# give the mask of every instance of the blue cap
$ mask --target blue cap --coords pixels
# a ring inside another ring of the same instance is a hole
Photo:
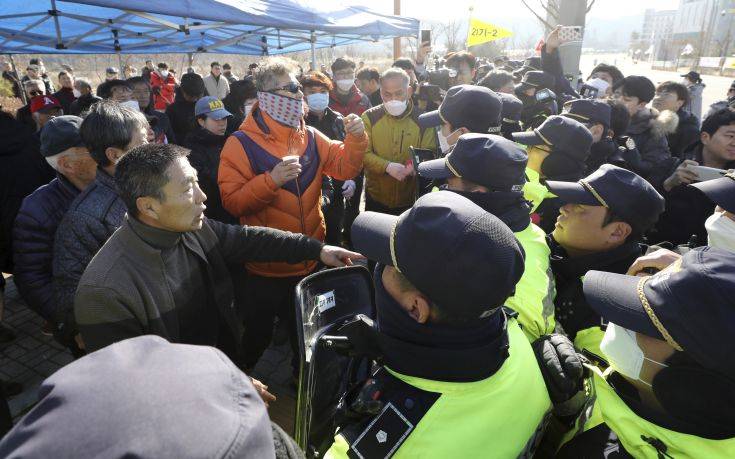
[[[356,250],[385,265],[396,267],[413,285],[441,309],[454,317],[478,320],[488,317],[514,293],[515,286],[524,272],[524,252],[511,230],[496,217],[460,195],[449,191],[439,191],[421,196],[412,208],[397,217],[374,212],[363,212],[355,220],[351,230],[352,240]]]
[[[577,99],[565,103],[561,115],[572,118],[585,124],[594,124],[601,123],[606,129],[610,127],[611,117],[611,106],[605,102],[599,100],[583,99]]]
[[[84,146],[80,133],[80,127],[83,121],[80,117],[69,115],[64,115],[52,119],[47,122],[41,130],[40,139],[41,140],[40,151],[44,157],[50,157],[74,147],[80,147]]]
[[[735,333],[735,252],[707,247],[691,250],[679,260],[664,270],[650,277],[637,277],[591,270],[584,276],[583,285],[585,297],[590,306],[605,319],[627,329],[664,341],[687,354],[703,367],[735,379],[735,354],[732,350]]]
[[[522,102],[515,95],[504,93],[498,93],[502,101],[502,110],[501,114],[503,123],[519,124],[523,107]]]
[[[691,184],[690,186],[698,189],[703,193],[718,206],[731,213],[735,213],[735,173],[729,172],[722,178]]]
[[[449,89],[438,110],[425,113],[419,116],[418,123],[420,127],[425,128],[441,126],[443,122],[449,122],[455,130],[464,127],[471,132],[482,133],[500,132],[502,101],[498,94],[488,88],[472,85],[458,85]]]
[[[195,116],[206,115],[210,118],[217,120],[233,115],[225,109],[222,101],[215,97],[211,96],[200,98],[196,103],[195,108]]]
[[[432,179],[446,179],[452,177],[459,177],[485,187],[493,191],[521,191],[526,181],[525,176],[525,170],[528,158],[525,152],[513,142],[498,135],[467,133],[461,136],[450,153],[446,157],[420,163],[418,167],[418,172],[421,177]]]
[[[547,188],[564,202],[593,206],[604,206],[620,217],[638,233],[642,233],[652,228],[665,208],[665,200],[650,183],[633,172],[610,164],[604,164],[596,171],[577,182],[551,181],[546,182]]]

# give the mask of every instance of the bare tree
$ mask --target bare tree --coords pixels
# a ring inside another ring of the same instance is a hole
[[[445,38],[446,47],[448,52],[456,51],[462,48],[464,41],[461,32],[463,21],[453,19],[438,26],[439,31]]]
[[[561,0],[538,0],[539,8],[538,6],[539,12],[531,5],[530,5],[528,0],[521,0],[522,3],[543,25],[548,33],[550,31],[554,28],[554,24],[564,23],[560,20]],[[588,13],[594,5],[596,0],[587,0],[586,11]],[[546,15],[546,19],[541,16]]]

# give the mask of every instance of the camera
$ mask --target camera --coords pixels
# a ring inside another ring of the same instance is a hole
[[[428,81],[430,85],[438,86],[440,88],[446,91],[450,88],[454,80],[457,76],[457,70],[455,69],[444,67],[442,67],[428,72]]]

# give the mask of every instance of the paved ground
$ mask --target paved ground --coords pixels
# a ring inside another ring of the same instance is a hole
[[[41,331],[43,320],[27,308],[20,297],[11,278],[8,279],[5,296],[5,313],[4,324],[14,330],[17,335],[17,339],[0,350],[0,379],[15,381],[23,384],[25,390],[20,394],[9,399],[11,412],[16,420],[29,410],[37,400],[38,387],[43,380],[60,368],[73,360],[71,354],[55,342],[52,337],[43,335]],[[290,347],[287,343],[280,346],[270,346],[252,373],[253,377],[259,379],[269,386],[269,390],[279,399],[270,406],[271,418],[289,432],[293,429],[296,390],[291,377],[291,352]]]

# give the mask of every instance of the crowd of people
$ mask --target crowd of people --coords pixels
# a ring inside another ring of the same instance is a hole
[[[631,457],[731,457],[735,455],[735,364],[728,345],[735,330],[735,80],[721,101],[702,109],[700,74],[689,72],[678,81],[654,82],[644,75],[625,75],[613,65],[598,64],[585,81],[569,81],[562,72],[557,28],[545,39],[540,55],[516,62],[502,55],[489,61],[462,50],[438,58],[424,42],[414,59],[400,58],[388,69],[371,68],[346,57],[307,72],[287,58],[267,58],[237,77],[228,63],[212,62],[205,77],[190,69],[178,78],[166,62],[106,69],[106,80],[96,88],[66,65],[50,78],[41,59],[32,59],[21,79],[7,63],[2,76],[26,102],[16,113],[0,112],[0,269],[11,277],[28,308],[45,320],[41,333],[51,335],[76,358],[42,384],[37,405],[13,427],[5,399],[22,389],[10,380],[1,383],[2,457],[80,456],[197,457],[302,457],[304,453],[268,416],[265,407],[275,399],[264,384],[247,376],[273,340],[290,341],[294,381],[298,381],[300,352],[294,290],[303,279],[326,268],[366,263],[372,276],[376,313],[366,332],[375,365],[372,377],[342,394],[343,416],[333,418],[334,442],[305,454],[332,457]],[[13,330],[1,325],[0,342],[13,342]]]

